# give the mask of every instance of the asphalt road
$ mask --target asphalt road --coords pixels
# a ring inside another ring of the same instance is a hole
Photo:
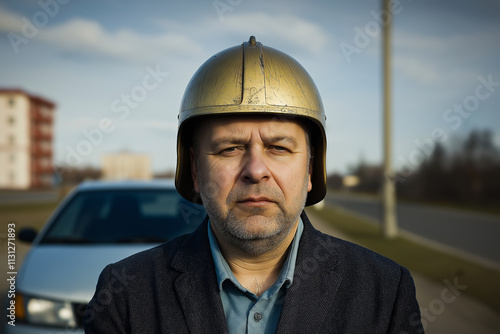
[[[397,216],[399,228],[424,238],[496,263],[500,266],[500,216],[490,215],[417,204],[401,203],[397,203]],[[380,200],[363,197],[348,196],[328,193],[326,199],[326,203],[337,205],[344,209],[363,215],[380,222],[382,215],[382,208]]]
[[[447,304],[436,316],[425,318],[427,322],[424,334],[496,334],[500,333],[500,315],[489,308],[480,302],[464,294],[462,294],[452,302]],[[446,284],[433,281],[417,273],[411,272],[415,283],[417,299],[421,308],[429,309],[433,307],[442,295]],[[314,214],[314,210],[309,210],[308,215],[313,225],[322,232],[345,240],[352,241],[340,231],[323,219],[318,217]]]

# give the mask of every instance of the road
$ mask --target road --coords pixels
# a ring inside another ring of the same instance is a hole
[[[500,235],[500,216],[443,208],[427,205],[398,202],[397,207],[397,218],[400,229],[410,232],[418,236],[478,257],[500,264],[500,243],[498,239]],[[333,204],[345,209],[368,217],[379,222],[382,216],[382,209],[380,200],[373,198],[328,193],[325,201],[329,204]]]
[[[480,302],[464,294],[460,294],[453,302],[449,303],[433,317],[426,317],[425,334],[496,334],[500,333],[500,314],[496,313]],[[417,273],[411,272],[415,283],[417,299],[421,308],[431,309],[442,295],[446,287],[444,283],[435,282]],[[318,217],[314,214],[314,210],[309,210],[308,214],[311,221],[315,227],[324,233],[348,240],[350,239],[325,220]]]

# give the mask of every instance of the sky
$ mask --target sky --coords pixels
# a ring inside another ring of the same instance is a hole
[[[322,97],[327,117],[327,171],[344,173],[361,160],[374,164],[382,162],[382,25],[392,21],[392,89],[393,135],[392,152],[394,169],[410,174],[422,160],[429,156],[436,143],[451,145],[474,129],[493,130],[495,143],[500,147],[500,2],[493,0],[464,1],[424,0],[395,0],[389,13],[382,11],[381,1],[273,0],[120,1],[116,0],[1,0],[0,8],[0,88],[18,88],[56,103],[54,146],[54,164],[69,167],[100,166],[102,154],[126,151],[150,154],[154,172],[174,171],[176,164],[177,116],[184,89],[197,68],[213,54],[246,41],[253,35],[263,44],[287,53],[302,64],[314,80]]]

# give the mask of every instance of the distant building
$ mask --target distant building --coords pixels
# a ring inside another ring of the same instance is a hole
[[[52,186],[53,164],[53,126],[55,103],[40,97],[31,95],[21,89],[0,89],[0,188],[23,189]]]
[[[152,179],[151,160],[149,156],[145,154],[141,154],[124,152],[122,153],[107,154],[102,156],[102,178],[109,180],[122,180],[126,179],[139,180],[148,180]]]
[[[343,177],[342,182],[342,183],[345,188],[350,188],[358,186],[360,182],[360,178],[358,176],[354,175],[347,175]]]

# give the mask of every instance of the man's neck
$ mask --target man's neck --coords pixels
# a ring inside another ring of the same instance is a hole
[[[274,249],[262,255],[253,256],[245,253],[235,247],[223,243],[219,241],[219,246],[223,255],[231,270],[241,285],[258,296],[259,296],[268,289],[276,282],[284,263],[288,255],[288,250],[296,233],[298,225],[298,219],[282,242]]]

